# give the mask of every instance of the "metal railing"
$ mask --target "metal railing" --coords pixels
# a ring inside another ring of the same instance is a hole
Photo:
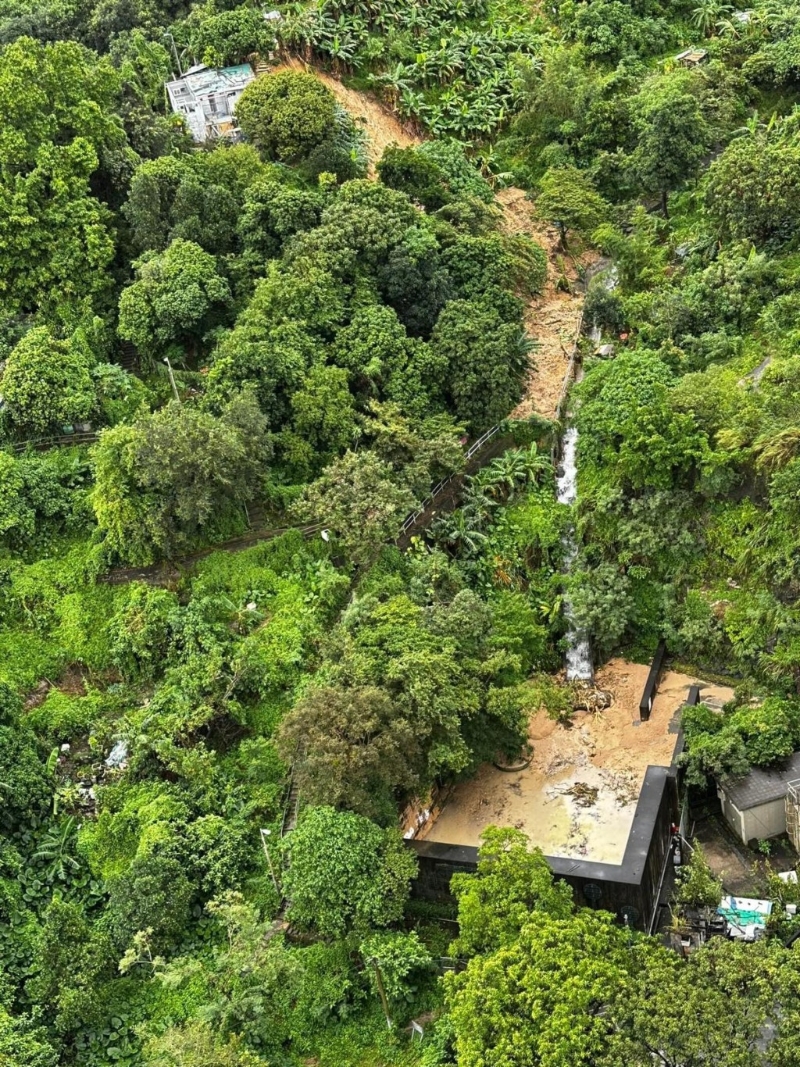
[[[54,436],[49,438],[35,439],[15,443],[11,445],[13,451],[18,454],[31,449],[38,451],[44,451],[53,448],[92,443],[97,440],[98,431],[86,431],[77,433]]]
[[[428,495],[420,504],[417,510],[409,514],[402,525],[398,534],[398,539],[409,531],[443,491],[446,487],[463,474],[463,472],[454,472],[438,483],[433,487]],[[484,448],[487,443],[499,433],[503,426],[501,422],[488,430],[469,447],[464,456],[465,464]]]

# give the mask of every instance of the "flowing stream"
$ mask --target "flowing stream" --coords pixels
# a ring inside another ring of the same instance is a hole
[[[563,602],[564,614],[568,624],[566,660],[566,670],[567,680],[593,681],[593,669],[591,649],[587,635],[575,625],[573,608],[570,599],[566,595]],[[557,479],[557,501],[562,504],[573,505],[577,498],[577,470],[576,459],[578,436],[577,428],[570,426],[565,432],[562,442],[561,462]],[[569,574],[577,555],[577,546],[574,527],[570,526],[565,534],[563,543],[565,572]]]
[[[573,608],[569,596],[564,596],[563,608],[568,627],[567,633],[566,668],[567,680],[592,681],[594,676],[591,647],[587,634],[575,625]],[[561,444],[561,459],[556,480],[557,502],[572,506],[577,500],[577,455],[578,431],[575,426],[567,426]],[[574,528],[571,524],[564,536],[563,544],[565,574],[569,574],[574,564],[578,551]],[[600,283],[610,291],[618,285],[616,268],[605,265]],[[588,335],[595,345],[601,340],[601,328],[595,324]],[[578,365],[575,381],[579,381],[582,375],[582,368]]]

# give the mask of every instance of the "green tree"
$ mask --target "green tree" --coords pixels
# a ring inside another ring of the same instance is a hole
[[[562,249],[567,249],[567,231],[574,230],[589,234],[608,218],[609,206],[596,190],[589,175],[575,167],[548,168],[540,181],[538,195],[535,202],[538,215],[553,222],[558,227]]]
[[[292,418],[291,397],[300,388],[306,374],[318,355],[319,345],[334,334],[344,315],[344,289],[330,273],[306,262],[302,271],[287,270],[272,263],[265,278],[258,283],[249,305],[239,317],[233,330],[225,335],[214,356],[214,363],[208,376],[207,401],[215,406],[224,403],[232,395],[248,385],[254,389],[261,408],[273,429],[283,430]]]
[[[108,631],[112,660],[127,678],[153,678],[159,671],[167,654],[171,632],[171,623],[177,608],[177,599],[174,593],[134,581],[126,589],[126,599],[117,609],[109,622]]]
[[[17,459],[5,451],[0,456],[0,537],[11,540],[30,538],[35,529],[35,513],[28,498],[26,491],[25,479]]]
[[[800,210],[800,139],[790,123],[778,122],[770,129],[734,139],[709,168],[706,201],[708,212],[726,237],[747,239],[761,245],[771,239],[787,239],[796,231],[798,214]]]
[[[296,954],[287,951],[272,922],[262,920],[255,905],[245,902],[240,893],[228,891],[206,905],[216,935],[207,953],[174,956],[168,963],[153,958],[148,936],[140,937],[125,962],[126,968],[141,960],[156,968],[156,979],[170,988],[188,987],[186,992],[198,1006],[197,1016],[210,1022],[216,1040],[209,1048],[207,1031],[197,1029],[190,1023],[167,1035],[163,1046],[156,1040],[146,1051],[156,1057],[156,1066],[181,1067],[256,1067],[264,1062],[245,1055],[240,1036],[269,1054],[273,1050],[279,1055],[290,1034],[288,1019],[293,1007],[290,998],[301,966]],[[186,1056],[201,1057],[198,1063]]]
[[[360,943],[360,952],[366,964],[370,982],[376,994],[380,993],[374,968],[377,963],[388,1000],[398,1002],[413,1002],[416,987],[409,978],[431,969],[433,961],[431,955],[415,931],[408,933],[398,931],[374,934]]]
[[[205,333],[230,303],[231,296],[228,284],[218,273],[214,257],[192,242],[176,238],[163,253],[151,253],[136,262],[138,278],[120,295],[118,335],[135,343],[142,356],[153,359],[163,354],[172,344],[188,345],[191,354]]]
[[[333,686],[310,689],[281,723],[278,744],[283,758],[293,766],[293,777],[306,803],[348,809],[366,817],[392,821],[396,791],[415,786],[420,753],[413,724],[406,720],[384,690],[373,686],[365,686],[349,689]]]
[[[413,345],[393,308],[377,305],[356,309],[350,322],[337,333],[332,351],[333,361],[350,372],[353,389],[359,395],[383,394],[390,385],[394,376],[400,374],[411,356]]]
[[[96,391],[91,377],[89,360],[83,348],[73,340],[58,340],[44,327],[34,327],[22,338],[9,355],[0,383],[9,419],[18,433],[42,434],[58,427],[87,419],[96,404]]]
[[[135,246],[140,253],[150,250],[162,251],[176,238],[193,241],[212,254],[225,255],[236,249],[240,214],[249,188],[259,180],[265,168],[253,146],[241,144],[232,146],[219,146],[211,152],[164,156],[142,162],[133,173],[128,198],[122,210],[130,226]]]
[[[300,388],[290,397],[293,416],[292,434],[284,436],[284,447],[289,447],[294,462],[298,460],[310,469],[317,468],[347,448],[357,435],[353,399],[348,387],[348,376],[346,371],[338,367],[317,364],[309,370]],[[297,443],[291,449],[290,436]]]
[[[5,1008],[0,1008],[0,1061],[6,1067],[57,1067],[59,1058],[57,1052],[48,1041],[46,1033],[32,1025],[23,1017],[12,1017]]]
[[[460,1067],[518,1067],[522,1062],[530,1067],[587,1067],[601,1061],[608,1047],[607,1009],[629,986],[630,959],[626,933],[606,913],[585,911],[571,917],[557,918],[538,910],[532,913],[517,937],[491,954],[474,956],[463,973],[446,976],[446,999],[455,1032],[455,1049]]]
[[[695,841],[691,848],[688,863],[684,865],[681,881],[675,898],[680,905],[713,909],[718,907],[722,899],[723,889],[721,880],[715,876],[709,865],[699,841]]]
[[[780,988],[782,970],[795,970],[779,943],[750,945],[715,938],[685,961],[672,952],[651,944],[637,949],[639,964],[624,996],[617,997],[607,1017],[613,1032],[610,1057],[611,1063],[650,1067],[655,1058],[666,1067],[686,1067],[691,1064],[712,1063],[721,1067],[748,1067],[762,1062],[761,1042],[768,1019],[783,1015],[775,991]]]
[[[413,147],[400,147],[396,145],[390,145],[385,150],[377,166],[377,170],[381,181],[389,187],[400,190],[419,203],[428,211],[434,211],[449,202],[451,198],[446,186],[446,181],[444,173],[437,163]]]
[[[194,889],[187,876],[184,862],[159,850],[155,850],[145,855],[137,855],[124,873],[111,880],[108,908],[106,913],[107,927],[120,953],[128,946],[136,933],[146,930],[154,951],[162,951],[173,946],[185,930]]]
[[[631,165],[638,180],[646,190],[660,193],[663,212],[667,215],[667,198],[669,192],[679,188],[698,173],[702,162],[710,150],[711,131],[702,111],[690,76],[679,74],[652,77],[643,87],[632,102],[632,110],[637,136],[637,144],[631,158]]]
[[[113,973],[113,950],[108,938],[101,930],[93,929],[78,903],[61,900],[57,894],[44,911],[34,949],[33,976],[27,984],[28,993],[38,1001],[49,1005],[57,1032],[63,1035],[77,1031],[81,1026],[99,1020],[98,989]]]
[[[307,809],[287,841],[291,851],[291,863],[283,878],[284,891],[290,903],[287,916],[301,928],[316,930],[324,937],[342,937],[350,928],[366,932],[373,927],[384,927],[400,920],[408,895],[410,882],[416,872],[416,861],[395,829],[383,830],[364,817],[326,807]]]
[[[448,369],[446,387],[455,417],[477,435],[508,416],[521,397],[523,379],[530,345],[520,325],[504,321],[497,310],[480,301],[453,300],[447,304],[439,317],[431,339],[431,348],[435,356],[447,361]]]
[[[243,132],[267,159],[276,159],[283,162],[297,162],[330,138],[335,124],[336,106],[334,95],[314,75],[302,72],[283,71],[255,79],[246,87],[237,104],[236,113]]]
[[[198,61],[217,68],[245,62],[253,53],[260,53],[266,56],[275,45],[275,36],[270,24],[264,18],[261,10],[243,6],[233,10],[213,12],[201,6],[194,9],[189,21],[192,26],[189,48]]]
[[[296,508],[297,514],[305,521],[317,522],[333,531],[353,562],[359,564],[368,562],[381,544],[396,537],[404,519],[417,502],[410,490],[397,482],[390,467],[370,451],[360,452],[347,451],[344,456],[330,464],[321,477],[306,488]]]
[[[228,510],[253,498],[268,454],[264,420],[252,396],[244,394],[231,401],[218,418],[176,402],[151,415],[140,416],[135,422],[104,431],[93,451],[95,483],[91,496],[96,518],[108,549],[123,559],[138,563],[149,562],[159,553],[170,555],[196,542],[197,537]]]
[[[109,211],[90,192],[90,179],[98,181],[101,157],[106,165],[126,170],[125,137],[117,112],[119,78],[108,60],[99,61],[77,43],[64,41],[44,45],[27,37],[20,37],[4,48],[0,60],[0,102],[7,117],[0,135],[0,224],[5,235],[0,250],[0,304],[7,314],[42,312],[51,320],[75,326],[82,316],[100,307],[109,293],[110,281],[109,269],[114,253]]]
[[[247,191],[242,212],[238,224],[240,238],[246,253],[266,259],[276,257],[280,252],[285,241],[294,234],[312,229],[319,224],[323,206],[323,199],[317,191],[286,186],[270,176],[255,182]]]
[[[455,954],[470,956],[494,951],[515,941],[532,912],[544,911],[555,918],[568,918],[573,912],[572,891],[566,883],[554,881],[551,871],[540,849],[531,850],[525,833],[511,828],[490,827],[482,834],[477,871],[473,874],[455,874],[451,881],[451,889],[458,903],[459,934],[454,950]]]

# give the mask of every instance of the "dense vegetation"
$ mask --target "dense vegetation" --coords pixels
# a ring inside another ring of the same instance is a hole
[[[563,649],[563,532],[575,521],[579,552],[565,589],[597,655],[647,656],[662,636],[683,663],[734,679],[737,699],[721,714],[701,706],[685,716],[688,782],[771,764],[800,746],[800,377],[795,367],[800,283],[800,62],[794,5],[760,5],[745,14],[713,3],[595,0],[533,10],[524,0],[331,0],[282,6],[280,21],[247,4],[6,0],[0,8],[0,736],[0,1063],[15,1067],[244,1067],[397,1063],[470,1067],[758,1064],[765,1022],[776,1025],[770,1064],[798,1062],[797,958],[778,943],[707,948],[686,962],[603,913],[578,908],[517,831],[489,831],[477,875],[454,879],[458,913],[409,900],[415,864],[398,831],[398,811],[434,785],[524,746],[529,715],[543,703],[563,714],[554,681]],[[548,256],[535,240],[504,228],[494,190],[511,181],[529,191],[541,223],[556,224],[561,246],[548,269],[567,287],[566,257],[594,245],[612,265],[590,284],[584,316],[617,350],[604,359],[584,340],[585,378],[571,396],[580,445],[576,514],[555,502],[549,448],[557,429],[545,419],[511,420],[533,358],[522,313],[545,283]],[[237,63],[279,50],[308,58],[379,96],[427,137],[419,147],[388,147],[372,175],[366,134],[313,73],[287,69],[252,81],[237,108],[244,141],[195,149],[179,119],[165,111],[163,86],[178,62]],[[449,474],[464,475],[456,499],[398,543],[402,521]],[[502,454],[465,474],[465,443],[501,423]],[[712,906],[719,889],[697,854],[682,891],[685,902]],[[708,49],[708,62],[685,70],[672,56],[690,42]],[[409,1043],[402,1026],[429,1011],[425,1041]]]

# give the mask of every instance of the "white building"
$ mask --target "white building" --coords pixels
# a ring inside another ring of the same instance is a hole
[[[194,66],[181,77],[165,85],[172,111],[183,116],[195,141],[199,143],[216,138],[235,138],[238,134],[238,126],[235,120],[235,106],[244,89],[254,78],[254,72],[248,63],[214,70],[203,65]]]
[[[717,790],[725,820],[744,844],[754,840],[761,840],[780,835],[788,831],[794,840],[793,825],[787,825],[787,808],[789,812],[789,824],[797,821],[790,786],[796,786],[800,775],[800,752],[796,752],[782,763],[768,769],[753,768],[747,775],[717,783]]]

